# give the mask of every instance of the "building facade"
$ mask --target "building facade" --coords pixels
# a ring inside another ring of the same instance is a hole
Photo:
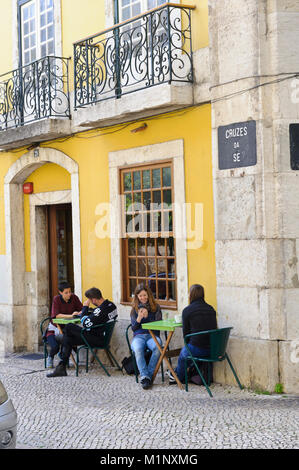
[[[297,300],[299,291],[297,265],[297,172],[289,163],[289,124],[296,124],[298,105],[288,106],[291,78],[299,67],[297,56],[284,48],[299,24],[299,2],[261,1],[176,1],[169,3],[159,0],[85,0],[83,9],[80,0],[6,0],[1,3],[2,38],[0,94],[0,318],[2,340],[8,350],[37,350],[39,346],[39,321],[47,315],[59,281],[68,279],[81,299],[86,289],[95,286],[118,305],[119,319],[112,346],[120,360],[127,352],[123,334],[129,321],[130,305],[135,286],[142,281],[148,283],[162,307],[164,317],[172,317],[188,304],[188,286],[197,283],[205,285],[206,300],[217,309],[219,326],[234,326],[229,346],[232,359],[245,386],[274,390],[276,383],[282,383],[286,392],[298,391],[297,339],[299,335]],[[215,368],[215,380],[233,384],[231,374],[222,364]],[[233,161],[229,161],[230,147],[234,148]],[[290,78],[280,82],[277,77]]]

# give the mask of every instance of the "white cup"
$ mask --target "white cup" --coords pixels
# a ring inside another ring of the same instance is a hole
[[[182,321],[182,317],[179,313],[178,315],[175,315],[174,319],[175,317],[175,322],[177,323],[181,323]]]

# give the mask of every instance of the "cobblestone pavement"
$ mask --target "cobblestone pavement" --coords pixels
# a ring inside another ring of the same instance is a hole
[[[78,379],[73,368],[69,368],[67,377],[47,379],[42,359],[30,360],[15,353],[5,358],[4,362],[0,364],[0,376],[7,389],[17,411],[19,418],[17,448],[39,448],[56,449],[60,448],[99,449],[178,449],[227,448],[234,449],[261,448],[266,449],[299,448],[298,430],[299,414],[298,408],[299,397],[287,395],[263,395],[234,387],[212,384],[213,399],[209,397],[204,387],[191,385],[188,393],[180,390],[175,386],[169,386],[167,381],[163,384],[159,375],[156,383],[151,390],[144,391],[132,376],[123,375],[120,371],[110,368],[111,377],[106,376],[98,365],[93,365],[87,375],[82,365]]]

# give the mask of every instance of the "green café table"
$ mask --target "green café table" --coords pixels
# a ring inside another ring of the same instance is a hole
[[[183,386],[173,369],[168,359],[166,354],[167,352],[167,348],[170,342],[176,328],[182,327],[182,323],[176,323],[174,319],[169,320],[164,320],[146,323],[141,325],[143,329],[147,329],[151,335],[157,346],[161,354],[156,366],[152,379],[153,383],[157,373],[160,367],[162,360],[164,359],[168,367],[176,381],[180,389],[183,389]],[[165,331],[169,332],[166,342],[163,349],[162,348],[157,340],[155,335],[153,332],[154,330]]]
[[[62,331],[61,325],[64,325],[70,323],[75,323],[73,324],[79,323],[81,322],[80,318],[71,318],[70,316],[70,319],[62,318],[54,318],[52,321],[58,328],[61,334],[63,334],[63,329]],[[71,358],[74,365],[76,368],[76,361],[73,355],[74,354],[71,354]]]

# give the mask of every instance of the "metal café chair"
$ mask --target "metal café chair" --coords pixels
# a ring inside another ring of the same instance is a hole
[[[79,354],[82,349],[86,349],[86,372],[88,372],[88,368],[89,350],[93,356],[109,377],[110,375],[106,368],[97,355],[97,350],[104,350],[108,357],[112,366],[116,365],[119,370],[122,370],[112,353],[110,349],[110,343],[112,335],[116,322],[117,321],[111,321],[104,324],[96,325],[89,328],[82,328],[82,331],[80,333],[83,340],[85,344],[77,347],[76,356],[76,376],[78,376],[79,370]],[[103,337],[104,341],[102,346],[91,346],[88,342],[84,332],[97,328],[103,328]]]
[[[211,397],[213,396],[209,387],[210,383],[207,384],[203,375],[198,366],[197,362],[206,362],[210,365],[215,362],[220,362],[227,360],[239,387],[242,391],[243,388],[233,367],[229,357],[227,353],[226,354],[226,349],[230,333],[230,331],[234,328],[230,327],[218,329],[203,331],[186,335],[184,339],[185,346],[189,354],[185,359],[185,388],[188,392],[188,373],[187,375],[188,362],[192,361],[206,389]],[[210,338],[210,355],[207,357],[198,357],[193,355],[188,347],[188,340],[192,337],[199,336],[200,335],[209,334]],[[208,378],[208,382],[210,382],[210,369],[209,371]]]

